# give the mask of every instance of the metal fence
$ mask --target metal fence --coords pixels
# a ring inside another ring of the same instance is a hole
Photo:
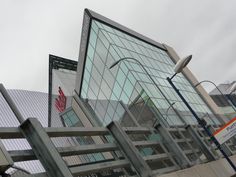
[[[6,176],[5,171],[11,167],[19,169],[13,176],[60,177],[84,176],[95,177],[109,177],[114,176],[118,177],[129,176],[135,176],[146,177],[157,176],[169,172],[174,171],[192,166],[196,164],[212,161],[221,158],[215,147],[210,140],[205,134],[203,130],[197,126],[166,127],[160,123],[154,128],[138,127],[123,127],[116,121],[112,122],[106,127],[59,127],[43,128],[39,121],[35,118],[30,118],[24,120],[2,85],[0,85],[0,90],[7,102],[18,119],[20,123],[20,127],[0,127],[0,139],[26,139],[30,145],[32,149],[22,150],[7,150],[0,140],[0,175]],[[66,147],[56,147],[51,139],[61,137],[82,137],[89,139],[88,137],[98,137],[103,141],[99,143],[79,145],[73,145]],[[15,162],[29,161],[32,160],[39,160],[46,171],[35,174],[29,174],[24,169],[14,166]],[[70,157],[76,156],[93,155],[100,152],[104,158],[94,160],[89,163],[85,163],[80,161],[76,164],[70,166]],[[224,145],[225,151],[230,155],[235,153],[234,140],[231,140]],[[207,127],[213,131],[219,127]]]

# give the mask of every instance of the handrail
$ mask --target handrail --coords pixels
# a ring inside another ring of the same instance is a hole
[[[91,136],[108,135],[109,133],[108,129],[104,127],[52,127],[48,128],[44,128],[49,137],[62,137],[81,136]],[[21,133],[19,128],[15,127],[0,127],[0,138],[3,139],[11,139],[24,138],[23,134]],[[154,130],[155,129],[143,127],[124,127],[123,130],[128,134],[147,134]]]
[[[110,135],[110,130],[105,127],[45,127],[47,128],[42,128],[49,137],[58,137],[91,136],[99,136]],[[57,152],[59,153],[61,157],[99,153],[113,152],[114,151],[121,150],[119,146],[115,143],[105,143],[103,144],[77,145],[65,147],[56,147]],[[89,173],[94,173],[102,169],[107,170],[118,168],[123,168],[132,165],[129,160],[112,159],[115,157],[111,157],[110,161],[100,162],[95,163],[97,164],[82,164],[79,166],[69,168],[73,175],[85,175]],[[14,162],[18,162],[36,160],[38,159],[38,156],[36,155],[33,147],[32,149],[22,150],[12,150],[8,151],[8,153]],[[0,139],[12,139],[25,138],[20,128],[16,127],[0,127]],[[151,134],[155,131],[153,128],[141,127],[122,127],[121,130],[128,134]],[[170,158],[172,158],[172,154],[166,153],[165,151],[161,153],[144,156],[143,160],[148,164]],[[158,146],[161,147],[161,143],[157,140],[148,140],[144,139],[146,140],[132,141],[134,147],[141,148],[154,147]],[[43,177],[46,176],[46,173],[40,173],[36,175]]]

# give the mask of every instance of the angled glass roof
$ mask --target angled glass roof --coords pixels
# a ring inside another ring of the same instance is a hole
[[[196,121],[166,80],[166,78],[174,73],[173,68],[175,64],[169,56],[164,46],[126,28],[90,11],[86,10],[85,12],[84,25],[82,34],[79,64],[77,79],[77,91],[80,95],[80,97],[87,100],[92,108],[105,125],[114,120],[120,120],[125,113],[124,109],[120,104],[121,102],[128,107],[140,94],[143,89],[147,95],[151,100],[157,110],[165,117],[172,118],[175,124],[196,124]],[[176,85],[184,95],[187,100],[194,109],[198,113],[201,118],[203,115],[210,124],[219,123],[217,120],[204,115],[211,115],[212,113],[184,75],[178,74],[174,80]],[[118,65],[111,69],[109,69],[113,62],[126,57],[133,58],[141,62],[158,86],[156,87],[147,74],[138,63],[132,60],[124,60]],[[175,108],[180,114],[183,119],[179,118],[174,112],[166,113],[172,103],[175,103]]]

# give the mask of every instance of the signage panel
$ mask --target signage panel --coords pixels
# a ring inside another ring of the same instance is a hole
[[[234,118],[230,121],[227,123],[222,127],[218,130],[213,133],[215,134],[213,134],[220,144],[222,144],[228,140],[235,135],[236,135],[236,117]]]

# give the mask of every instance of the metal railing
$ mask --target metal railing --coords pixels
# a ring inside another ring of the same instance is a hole
[[[43,128],[36,118],[29,118],[18,127],[0,127],[0,139],[13,139],[26,138],[33,149],[21,150],[10,150],[5,152],[5,155],[9,156],[14,163],[17,162],[35,160],[39,159],[46,172],[31,175],[40,176],[70,176],[87,175],[97,173],[99,173],[104,170],[108,170],[109,172],[120,171],[123,175],[128,176],[136,175],[141,176],[150,176],[164,173],[179,169],[179,167],[175,161],[172,153],[165,148],[161,141],[151,137],[155,136],[154,129],[152,129],[141,127],[131,127],[121,128],[118,123],[111,123],[108,128],[96,127],[89,128],[87,127],[73,127]],[[56,147],[51,140],[51,138],[64,137],[80,137],[83,136],[100,136],[104,141],[102,144],[82,145],[63,147]],[[86,154],[103,153],[108,151],[111,155],[109,159],[104,159],[104,160],[91,163],[79,163],[72,167],[67,166],[64,159],[62,158],[70,156],[78,156]],[[126,137],[122,140],[117,138],[117,130],[120,130],[118,136],[122,138],[121,133]],[[127,145],[125,149],[124,147],[127,142],[130,146],[131,151],[127,153]],[[105,141],[109,135],[115,141],[111,142]],[[139,157],[139,161],[134,160],[133,157]],[[132,141],[132,137],[137,140]]]
[[[0,175],[4,176],[5,171],[17,162],[22,162],[34,160],[39,160],[46,171],[35,174],[22,174],[22,176],[51,177],[66,177],[90,175],[91,176],[131,176],[150,177],[177,170],[182,168],[186,168],[195,164],[215,160],[219,158],[216,148],[204,134],[203,129],[196,126],[167,127],[160,122],[155,128],[137,127],[123,127],[117,122],[112,122],[106,127],[57,127],[43,128],[39,121],[35,118],[29,118],[25,121],[14,103],[9,96],[1,83],[0,91],[4,97],[20,123],[20,127],[0,127],[0,139],[25,139],[30,143],[31,149],[21,150],[7,150],[4,145],[0,140]],[[94,144],[71,144],[66,147],[56,147],[51,138],[65,137],[69,139],[76,137],[101,137],[99,143],[94,141]],[[235,153],[234,141],[228,141],[224,147],[230,155]],[[90,157],[96,153],[100,153],[104,159],[82,161],[84,156]],[[78,162],[72,166],[69,163],[71,157],[78,156]],[[219,127],[212,127],[213,131]]]

